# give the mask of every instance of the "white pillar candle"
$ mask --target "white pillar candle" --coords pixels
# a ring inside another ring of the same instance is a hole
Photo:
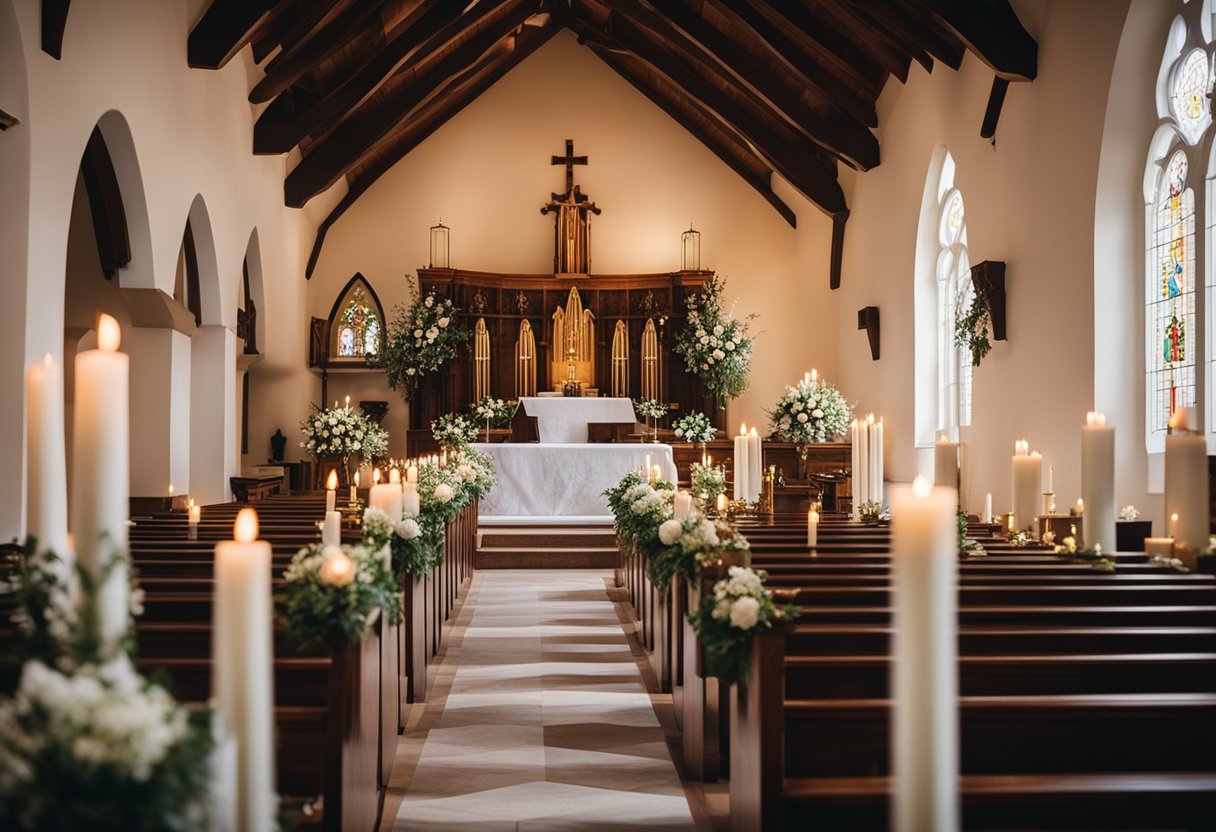
[[[1015,454],[1012,461],[1013,497],[1013,510],[1016,529],[1024,530],[1031,527],[1042,492],[1042,457],[1037,452],[1030,454],[1028,442],[1020,439],[1015,445]]]
[[[748,458],[748,439],[746,425],[742,424],[740,429],[740,433],[734,440],[734,452],[733,465],[734,469],[733,486],[734,500],[746,500],[748,492],[747,477],[749,469]]]
[[[322,543],[326,545],[341,545],[341,515],[337,510],[326,511],[323,525],[322,534]]]
[[[201,507],[196,504],[191,500],[188,509],[188,523],[187,536],[189,540],[197,540],[198,529],[201,519]]]
[[[958,489],[959,483],[959,469],[958,444],[949,441],[947,435],[941,434],[934,448],[935,455],[934,484],[938,486]]]
[[[763,472],[762,467],[763,461],[762,440],[753,426],[748,433],[748,452],[747,456],[748,466],[747,484],[748,488],[748,502],[759,502],[763,479]]]
[[[213,636],[213,691],[219,716],[238,741],[239,828],[253,832],[267,832],[276,826],[273,672],[271,573],[271,545],[257,539],[257,516],[253,509],[241,509],[234,525],[234,541],[222,541],[215,546],[215,586]]]
[[[912,486],[896,489],[892,495],[892,562],[893,598],[892,771],[895,777],[894,828],[899,832],[945,832],[959,828],[958,806],[959,742],[957,676],[957,492],[947,488],[933,488],[919,476]]]
[[[992,494],[986,492],[983,519],[984,523],[993,523],[993,507]]]
[[[858,495],[854,498],[862,504],[868,502],[870,498],[869,475],[869,439],[867,422],[863,419],[858,421],[859,461],[860,478]]]
[[[692,494],[681,490],[674,495],[673,502],[673,519],[678,520],[682,520],[686,518],[691,514],[692,508]]]
[[[1171,420],[1171,432],[1165,439],[1164,505],[1166,517],[1177,514],[1179,518],[1172,533],[1177,547],[1185,547],[1193,552],[1207,547],[1209,539],[1209,493],[1206,440],[1203,435],[1190,433],[1188,420],[1190,408],[1180,408]]]
[[[99,579],[114,558],[126,552],[129,491],[129,356],[117,351],[122,336],[116,319],[102,313],[97,324],[98,349],[81,352],[76,356],[73,449],[73,497],[71,509],[71,524],[80,566]],[[129,580],[125,560],[109,569],[107,579],[98,587],[97,604],[98,635],[106,645],[114,645],[126,634],[129,608]]]
[[[326,513],[331,512],[335,510],[336,504],[336,491],[338,484],[338,478],[336,469],[331,469],[326,482]]]
[[[656,464],[651,467],[650,474],[650,480],[652,484],[656,484],[662,479],[662,471],[661,466]]]
[[[72,555],[67,550],[67,506],[66,467],[62,375],[49,352],[42,362],[31,364],[27,370],[26,385],[28,466],[27,473],[27,533],[36,537],[40,547],[54,552],[65,560]]]
[[[871,466],[869,478],[870,486],[870,501],[881,504],[884,500],[884,467],[883,450],[884,440],[883,433],[884,429],[882,419],[870,423],[870,445],[869,449]],[[873,414],[870,414],[869,419],[873,420]]]
[[[406,470],[406,482],[415,483],[417,482],[418,470],[416,464],[411,464]]]
[[[807,544],[808,548],[817,548],[817,543],[818,529],[820,517],[818,512],[813,508],[808,511],[807,530]]]
[[[860,519],[860,513],[859,506],[863,499],[860,488],[860,479],[861,475],[860,464],[860,443],[858,422],[855,418],[850,424],[851,464],[852,517],[855,522]]]
[[[402,502],[403,494],[401,485],[392,483],[380,483],[372,487],[369,493],[368,507],[376,508],[382,511],[395,521],[402,516]]]
[[[389,470],[389,483],[394,484],[401,484],[401,471],[395,467]]]
[[[719,514],[726,514],[728,503],[725,493],[719,493],[716,499],[716,508]]]
[[[402,503],[403,513],[416,517],[420,514],[420,498],[416,482],[406,482],[403,485],[403,490]]]

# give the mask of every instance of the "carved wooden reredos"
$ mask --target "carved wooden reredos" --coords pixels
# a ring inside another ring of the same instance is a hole
[[[706,270],[654,274],[577,276],[515,275],[445,269],[420,269],[417,276],[423,292],[434,289],[439,295],[451,298],[460,311],[455,324],[476,334],[444,371],[429,378],[411,405],[411,428],[423,428],[443,413],[461,410],[484,395],[512,399],[559,387],[568,375],[570,347],[575,350],[576,374],[585,387],[598,390],[600,395],[645,396],[667,401],[680,411],[702,410],[718,421],[722,415],[704,395],[699,380],[685,371],[683,360],[671,353],[674,333],[684,323],[685,297],[700,290],[713,274]]]

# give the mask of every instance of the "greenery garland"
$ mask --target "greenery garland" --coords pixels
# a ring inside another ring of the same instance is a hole
[[[966,305],[959,304],[956,308],[955,321],[954,345],[968,349],[973,366],[978,367],[983,359],[990,351],[992,346],[988,336],[991,323],[991,312],[986,295],[982,292],[978,292],[973,295],[970,303]]]

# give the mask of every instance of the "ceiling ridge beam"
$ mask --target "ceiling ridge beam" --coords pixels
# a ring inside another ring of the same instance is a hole
[[[995,71],[998,76],[1010,81],[1032,81],[1037,75],[1037,42],[1024,27],[1008,0],[922,0],[926,7],[981,60]]]
[[[506,11],[451,51],[419,70],[415,69],[399,75],[392,90],[363,104],[311,148],[309,152],[288,175],[285,184],[286,205],[299,208],[312,197],[326,189],[343,176],[366,150],[376,145],[434,89],[478,59],[506,37],[534,12],[533,6],[523,2],[503,6]]]
[[[254,154],[286,153],[314,131],[336,123],[358,106],[400,68],[424,59],[460,36],[464,30],[458,5],[427,0],[393,30],[385,46],[335,89],[303,109],[294,110],[290,104],[291,88],[278,95],[254,123]],[[479,3],[471,13],[478,20],[493,4]]]
[[[467,106],[555,35],[562,27],[552,24],[529,34],[525,26],[524,33],[518,37],[512,52],[486,71],[480,78],[470,79],[462,89],[453,89],[448,96],[433,100],[431,112],[418,115],[412,122],[409,134],[382,159],[365,171],[338,204],[320,224],[306,268],[306,280],[314,273],[328,230],[358,199],[373,184],[414,148]]]
[[[245,46],[263,18],[275,4],[275,0],[214,0],[189,33],[187,45],[187,63],[192,69],[220,69]]]

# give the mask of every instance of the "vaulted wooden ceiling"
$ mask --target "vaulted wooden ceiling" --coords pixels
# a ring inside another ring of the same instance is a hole
[[[218,69],[248,44],[265,74],[248,96],[253,104],[267,104],[254,124],[253,152],[278,155],[299,148],[301,159],[285,178],[285,204],[298,207],[345,177],[349,190],[320,226],[306,272],[311,277],[328,229],[382,174],[561,29],[573,30],[582,44],[702,142],[770,202],[793,226],[795,213],[771,191],[771,173],[777,172],[834,220],[832,284],[838,286],[840,248],[849,208],[836,176],[839,163],[864,171],[880,163],[875,101],[891,74],[905,82],[913,61],[930,71],[937,60],[957,70],[967,49],[994,70],[994,85],[982,132],[991,137],[1008,82],[1032,80],[1037,72],[1037,46],[1006,0],[213,0],[189,35],[188,57],[191,67]]]

